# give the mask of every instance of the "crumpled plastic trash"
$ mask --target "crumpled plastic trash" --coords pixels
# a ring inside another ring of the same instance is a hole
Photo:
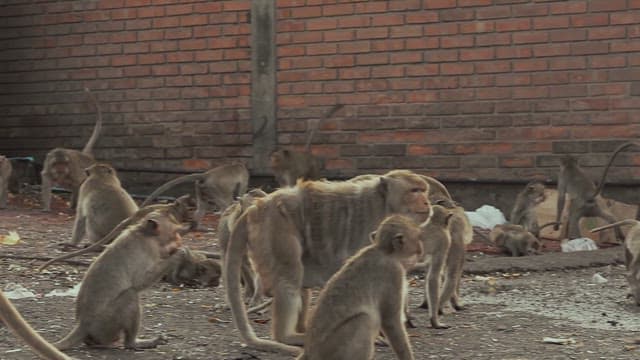
[[[608,281],[608,280],[598,273],[595,273],[592,278],[591,280],[593,283],[600,284],[607,283]]]
[[[562,345],[574,344],[576,343],[575,339],[571,338],[556,338],[547,337],[543,338],[543,343],[546,343]]]
[[[467,211],[465,212],[472,226],[476,226],[482,228],[489,229],[493,229],[496,225],[503,224],[507,222],[505,217],[503,213],[498,209],[490,205],[484,205],[474,211]]]
[[[14,231],[9,231],[9,235],[0,235],[0,244],[7,245],[13,245],[17,244],[20,240],[20,237],[18,233]]]
[[[76,297],[79,291],[81,283],[77,283],[73,288],[63,289],[55,289],[45,295],[45,297],[57,296],[58,297]]]
[[[8,283],[3,290],[4,294],[7,298],[11,300],[15,300],[27,298],[32,298],[36,297],[36,294],[19,284],[15,283]]]
[[[565,239],[561,241],[561,246],[562,252],[588,251],[592,250],[596,250],[599,248],[594,241],[590,238],[582,237],[583,238],[578,238],[570,240]]]

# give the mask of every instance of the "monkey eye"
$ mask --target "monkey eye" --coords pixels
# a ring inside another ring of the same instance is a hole
[[[411,192],[414,193],[420,193],[425,191],[424,189],[420,188],[415,188],[411,189]]]

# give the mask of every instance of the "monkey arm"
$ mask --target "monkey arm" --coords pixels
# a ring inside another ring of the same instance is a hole
[[[404,297],[404,294],[399,297],[386,302],[387,308],[382,310],[382,318],[381,324],[382,330],[390,345],[400,360],[414,360],[414,358],[405,327],[403,323],[401,314],[403,310],[403,305],[404,301],[398,301]],[[401,293],[404,291],[400,285],[400,289],[397,289],[397,293]],[[403,274],[402,281],[406,281]]]
[[[425,287],[426,296],[430,313],[432,327],[437,329],[448,328],[448,326],[439,322],[438,313],[440,309],[440,301],[441,279],[449,247],[447,243],[447,246],[442,246],[443,248],[433,255],[427,273]]]
[[[556,223],[554,226],[554,230],[558,230],[561,217],[565,205],[566,185],[566,180],[564,180],[564,176],[565,176],[563,172],[561,172],[560,177],[558,183],[558,195],[557,202]]]

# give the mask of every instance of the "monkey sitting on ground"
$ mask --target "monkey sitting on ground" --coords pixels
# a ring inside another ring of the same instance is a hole
[[[70,242],[63,245],[76,247],[86,233],[90,243],[95,243],[111,232],[121,221],[131,216],[138,210],[138,206],[132,198],[122,187],[115,170],[109,164],[99,163],[93,165],[86,169],[87,177],[80,187],[74,225]]]
[[[420,222],[426,221],[432,212],[428,198],[428,184],[415,173],[405,170],[394,170],[383,175],[356,182],[346,181],[314,181],[300,182],[294,187],[281,188],[262,199],[258,199],[241,215],[232,231],[227,249],[223,279],[235,323],[243,339],[249,346],[263,350],[299,354],[299,348],[291,345],[302,345],[304,341],[304,327],[309,289],[322,286],[343,264],[345,260],[369,242],[369,234],[385,217],[396,214],[407,215]],[[241,292],[241,265],[247,251],[262,284],[264,294],[273,297],[272,310],[272,335],[276,341],[257,338],[249,322]]]
[[[0,289],[0,319],[16,336],[20,338],[42,358],[49,360],[71,360],[71,358],[61,352],[43,338],[28,324]]]
[[[533,234],[535,237],[539,237],[539,225],[535,207],[544,202],[546,198],[545,191],[545,185],[540,181],[533,181],[528,183],[525,187],[517,196],[510,218],[510,223],[517,225],[521,225],[525,230]]]
[[[625,264],[628,270],[627,279],[631,294],[634,298],[637,305],[640,306],[640,221],[631,219],[628,219],[593,229],[592,232],[598,232],[609,228],[627,225],[632,226],[627,233],[624,244],[625,250]]]
[[[320,119],[316,123],[308,134],[304,149],[300,151],[289,149],[280,149],[276,150],[270,154],[270,167],[280,187],[287,187],[294,186],[298,179],[309,180],[316,180],[320,179],[320,173],[324,167],[323,160],[313,155],[310,151],[311,141],[321,122],[332,116],[338,111],[344,107],[341,103],[334,106]]]
[[[9,181],[11,176],[12,170],[12,166],[10,160],[4,156],[0,155],[0,209],[5,209],[7,206],[8,195],[9,189]]]
[[[97,100],[89,90],[85,87],[85,91],[96,107],[97,111],[97,120],[91,136],[82,151],[63,148],[56,148],[48,152],[44,161],[43,168],[41,175],[42,179],[41,192],[43,211],[50,211],[51,197],[51,191],[53,183],[71,190],[71,208],[76,208],[78,196],[78,189],[86,177],[84,169],[95,163],[95,160],[92,154],[94,146],[98,138],[102,128],[102,115],[100,106]]]
[[[421,227],[405,216],[393,215],[384,220],[372,235],[372,244],[362,249],[347,261],[343,267],[329,280],[325,288],[320,293],[316,307],[310,320],[304,343],[304,351],[297,360],[335,360],[372,359],[374,355],[374,345],[377,335],[382,331],[398,358],[403,360],[414,359],[411,347],[403,320],[405,298],[407,291],[406,271],[423,255]]]
[[[196,287],[218,287],[221,274],[221,266],[215,259],[210,259],[203,253],[198,251],[192,250],[185,246],[180,249],[176,255],[180,259],[173,263],[164,276],[163,280],[174,285],[184,285]]]
[[[498,246],[506,249],[513,257],[530,255],[535,254],[540,254],[540,250],[542,245],[539,239],[520,225],[512,224],[499,224],[494,227],[489,234],[489,238],[491,242]]]
[[[576,158],[568,155],[561,159],[560,172],[558,179],[558,194],[556,220],[556,225],[554,225],[554,230],[558,230],[561,216],[565,202],[565,195],[569,195],[569,204],[567,224],[559,239],[567,238],[572,239],[580,237],[579,221],[583,217],[599,217],[611,223],[617,222],[615,216],[607,210],[602,208],[597,201],[603,186],[596,187],[580,167]],[[616,227],[615,230],[617,238],[621,240],[625,237],[620,229]],[[603,173],[603,182],[606,175],[607,167]]]
[[[110,243],[114,239],[127,227],[138,222],[146,215],[154,211],[166,214],[174,219],[176,223],[191,224],[192,229],[195,226],[193,221],[192,208],[194,205],[191,195],[183,195],[170,204],[155,204],[146,206],[138,210],[131,216],[123,220],[106,235],[101,239],[93,243],[88,247],[69,253],[59,256],[48,261],[38,268],[38,273],[50,265],[55,262],[71,258],[94,251],[101,251],[105,245]]]
[[[213,209],[223,210],[232,203],[234,199],[245,193],[247,190],[249,178],[249,173],[245,165],[240,163],[223,165],[219,166],[202,173],[192,174],[179,177],[164,184],[157,189],[145,199],[142,206],[148,205],[151,201],[164,192],[177,185],[191,181],[195,181],[195,192],[197,207],[194,216],[195,228],[203,230],[205,229],[200,225],[206,212]]]
[[[166,341],[161,337],[150,339],[138,339],[137,334],[140,328],[141,308],[139,293],[157,282],[179,258],[177,251],[182,246],[179,232],[188,230],[186,226],[176,223],[172,217],[158,212],[151,212],[139,222],[123,231],[90,266],[83,279],[76,301],[76,325],[70,333],[53,345],[63,351],[84,342],[90,346],[107,346],[113,344],[124,332],[124,346],[128,349],[139,349],[152,348]]]
[[[431,321],[432,327],[438,329],[445,329],[450,327],[439,322],[438,316],[441,308],[440,296],[441,290],[441,278],[443,277],[446,263],[451,243],[450,227],[452,218],[454,214],[453,212],[440,205],[432,205],[432,215],[428,222],[422,226],[423,233],[422,238],[425,258],[427,264],[423,263],[416,266],[425,267],[425,289],[423,307],[430,309]]]

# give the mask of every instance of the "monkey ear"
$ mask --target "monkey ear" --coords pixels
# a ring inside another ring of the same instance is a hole
[[[87,177],[90,176],[90,168],[85,168],[84,170],[85,174]]]
[[[445,225],[449,225],[452,217],[454,214],[452,212],[448,212],[446,216],[445,223]]]
[[[404,236],[402,233],[398,233],[393,237],[392,242],[393,252],[401,250],[404,246],[405,242]]]
[[[377,190],[384,196],[386,196],[388,192],[388,186],[389,188],[388,180],[384,177],[380,177],[378,187],[377,185]]]
[[[158,234],[159,224],[157,220],[153,219],[148,219],[145,224],[144,228],[144,232],[147,234],[156,235]]]
[[[370,234],[370,239],[371,243],[375,243],[375,237],[377,233],[377,231],[372,231]]]

